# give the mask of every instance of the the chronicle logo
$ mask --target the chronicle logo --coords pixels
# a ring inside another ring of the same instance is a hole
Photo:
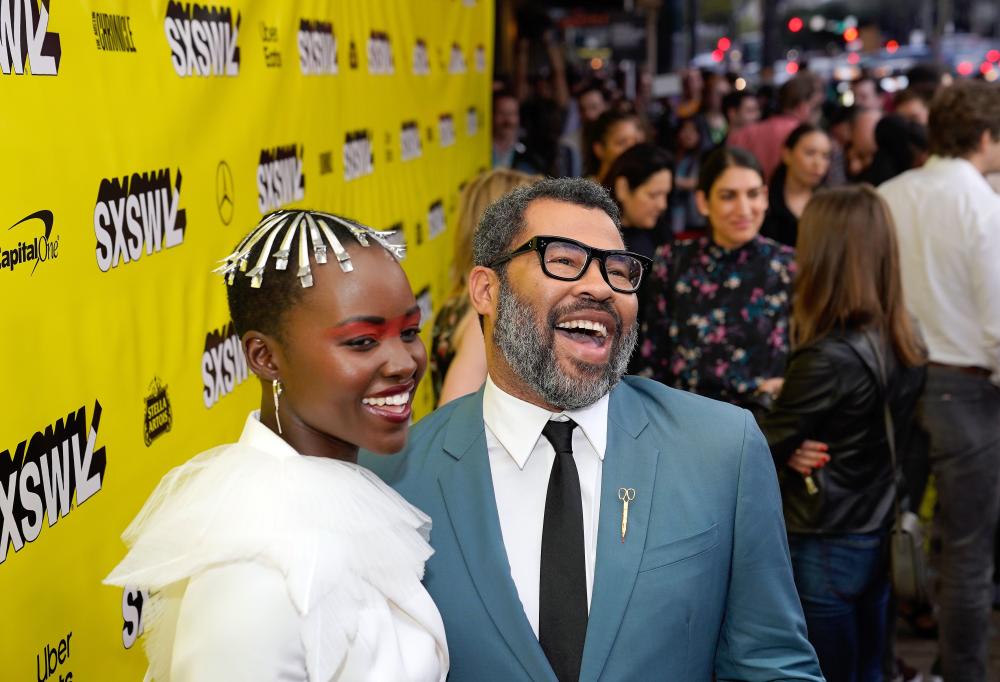
[[[454,119],[450,113],[446,113],[439,116],[439,143],[442,148],[446,148],[454,145],[456,138]]]
[[[0,71],[5,74],[24,75],[26,66],[30,66],[30,74],[34,76],[46,75],[57,76],[61,57],[61,46],[59,34],[47,31],[50,0],[0,0]]]
[[[123,619],[122,636],[124,649],[130,649],[144,632],[143,608],[149,597],[149,592],[140,588],[128,585],[123,589],[122,602],[122,611]]]
[[[92,12],[92,25],[98,51],[127,52],[133,53],[137,51],[134,41],[129,16],[96,12]]]
[[[389,75],[394,73],[394,63],[390,38],[387,33],[380,31],[371,31],[367,45],[368,69],[370,75]]]
[[[463,74],[467,72],[467,64],[465,56],[461,47],[458,43],[453,43],[451,47],[449,66],[449,73],[454,74]]]
[[[238,76],[240,67],[240,51],[238,39],[241,16],[237,11],[234,21],[232,11],[229,7],[185,4],[171,0],[168,4],[165,21],[165,34],[171,50],[171,63],[178,76]]]
[[[332,23],[317,20],[313,21],[301,19],[298,34],[298,48],[301,72],[305,75],[333,75],[338,73],[337,42]]]
[[[17,266],[32,263],[31,275],[33,275],[39,264],[58,258],[59,236],[51,237],[54,220],[53,212],[46,210],[40,210],[26,216],[15,223],[7,230],[12,230],[20,225],[35,225],[40,222],[42,229],[41,233],[27,240],[21,239],[9,249],[0,247],[0,269],[13,271]],[[20,229],[19,234],[24,232]]]
[[[207,333],[201,363],[201,371],[203,382],[203,399],[206,408],[211,408],[223,398],[231,393],[248,378],[248,369],[240,338],[233,323]]]
[[[88,428],[85,405],[20,442],[12,455],[9,449],[0,453],[0,565],[6,560],[8,548],[12,546],[15,553],[37,539],[43,527],[43,517],[47,517],[47,525],[51,527],[72,510],[78,508],[101,489],[107,462],[105,447],[95,449],[102,411],[100,404],[96,399]]]
[[[429,75],[431,68],[429,54],[425,40],[418,38],[415,43],[413,53],[412,74],[419,76]]]
[[[179,168],[172,184],[169,168],[140,174],[134,173],[129,177],[105,179],[101,181],[94,212],[94,226],[96,238],[96,257],[99,268],[105,272],[112,268],[138,260],[142,254],[144,244],[146,255],[183,244],[186,225],[186,209],[179,208],[182,176]]]
[[[171,407],[167,391],[167,386],[162,384],[155,376],[149,387],[149,393],[145,398],[144,425],[144,432],[143,437],[145,445],[149,448],[153,441],[171,430],[173,420]]]
[[[346,132],[343,152],[344,180],[349,181],[372,174],[374,170],[374,154],[370,133],[366,130]]]
[[[419,127],[416,121],[407,121],[402,124],[400,139],[401,143],[401,157],[402,161],[408,161],[422,157],[422,146]]]
[[[293,145],[261,150],[257,174],[258,202],[259,211],[263,214],[303,199],[305,190],[305,181],[303,165],[304,147]]]

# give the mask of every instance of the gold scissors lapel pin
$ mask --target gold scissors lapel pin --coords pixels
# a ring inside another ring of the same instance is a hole
[[[628,520],[629,504],[634,501],[636,493],[634,488],[621,487],[618,491],[618,499],[623,502],[621,529],[621,542],[624,543],[627,531]]]

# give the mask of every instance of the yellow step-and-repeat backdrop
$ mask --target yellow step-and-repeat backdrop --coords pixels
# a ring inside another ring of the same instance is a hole
[[[492,0],[224,0],[211,4],[157,0],[0,0],[0,276],[3,376],[0,403],[0,679],[26,682],[141,679],[146,663],[136,640],[142,629],[143,593],[101,586],[100,581],[125,553],[120,534],[164,472],[202,449],[237,438],[245,415],[261,399],[229,322],[223,282],[209,271],[266,212],[286,206],[313,207],[350,216],[378,228],[402,230],[410,251],[405,267],[427,316],[446,293],[459,187],[489,164],[488,122],[494,17]],[[430,411],[429,381],[417,395],[417,415]]]

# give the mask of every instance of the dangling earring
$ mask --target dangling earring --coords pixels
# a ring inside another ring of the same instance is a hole
[[[272,388],[274,407],[275,417],[279,435],[282,435],[282,429],[280,421],[279,408],[279,398],[283,391],[283,387],[279,379],[274,379],[272,382]]]

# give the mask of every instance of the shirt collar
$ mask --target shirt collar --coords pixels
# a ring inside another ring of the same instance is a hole
[[[278,435],[260,421],[260,415],[259,410],[254,410],[248,416],[242,433],[239,440],[240,444],[254,449],[281,457],[299,456],[298,452]]]
[[[553,412],[510,395],[497,387],[488,374],[483,397],[483,415],[485,424],[515,462],[519,468],[523,469],[542,434],[543,429],[549,420],[567,417],[576,422],[602,462],[606,452],[609,399],[608,393],[592,405],[579,409]]]
[[[926,167],[935,168],[942,168],[955,173],[960,173],[967,176],[967,180],[974,183],[979,186],[989,189],[992,193],[992,189],[985,177],[971,162],[964,158],[960,157],[944,157],[936,155],[931,155],[925,164]]]

